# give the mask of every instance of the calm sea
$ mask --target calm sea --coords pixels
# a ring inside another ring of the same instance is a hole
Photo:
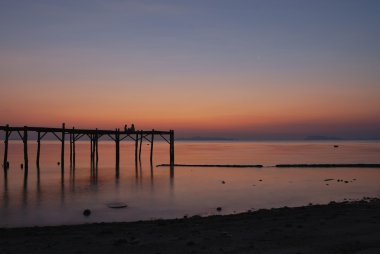
[[[134,161],[134,144],[127,142],[121,143],[120,175],[117,179],[115,172],[115,146],[113,142],[104,141],[99,144],[99,165],[97,171],[93,172],[90,167],[90,151],[88,142],[77,142],[76,170],[70,170],[68,146],[66,144],[66,167],[63,181],[61,181],[60,167],[57,163],[60,159],[60,144],[52,141],[42,141],[40,173],[38,177],[35,164],[36,152],[36,142],[29,141],[29,174],[26,184],[23,177],[24,171],[19,167],[23,160],[23,146],[21,142],[11,141],[9,147],[9,157],[10,165],[7,182],[2,175],[4,171],[0,170],[0,227],[10,227],[73,224],[97,222],[131,221],[164,218],[177,218],[185,216],[239,213],[251,209],[306,205],[310,203],[327,203],[331,201],[354,200],[367,196],[372,197],[380,197],[380,169],[356,168],[276,168],[272,165],[283,163],[380,163],[380,142],[335,141],[325,142],[175,142],[175,155],[176,163],[192,164],[264,164],[264,168],[174,168],[174,177],[170,177],[170,169],[166,167],[151,167],[149,161],[150,145],[143,144],[141,165],[136,168]],[[164,142],[155,142],[154,153],[154,165],[169,162],[169,145]],[[115,202],[127,203],[128,207],[119,209],[108,208],[109,204]],[[93,212],[88,218],[82,215],[83,209],[89,209]],[[4,151],[3,144],[0,148],[1,162]],[[216,211],[216,207],[222,207],[222,212]]]

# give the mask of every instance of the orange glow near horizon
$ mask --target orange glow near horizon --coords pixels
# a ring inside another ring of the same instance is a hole
[[[4,106],[1,114],[2,124],[59,126],[63,121],[69,126],[75,126],[79,128],[120,128],[126,124],[134,123],[140,129],[171,129],[191,131],[213,130],[218,131],[237,130],[250,131],[248,130],[263,131],[281,127],[283,132],[291,132],[295,125],[300,124],[309,126],[325,124],[330,125],[360,123],[373,123],[379,116],[380,103],[376,98],[380,91],[376,86],[369,90],[346,89],[337,89],[335,85],[330,88],[324,84],[324,80],[308,83],[307,87],[283,81],[281,84],[268,80],[245,77],[246,79],[235,79],[233,87],[228,81],[215,80],[205,79],[182,81],[182,87],[176,87],[177,79],[171,83],[162,84],[151,81],[134,86],[123,87],[119,82],[115,83],[108,82],[106,87],[94,82],[93,89],[88,90],[73,81],[68,88],[64,81],[58,82],[53,85],[40,83],[25,88],[26,92],[22,93],[18,90],[10,90],[11,95],[1,101]],[[281,89],[281,86],[293,88],[277,93],[273,90]],[[257,86],[249,87],[247,83],[261,84]],[[295,81],[290,78],[288,82]]]

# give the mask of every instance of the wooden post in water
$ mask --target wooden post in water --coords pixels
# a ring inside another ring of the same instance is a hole
[[[5,137],[4,142],[4,158],[3,162],[4,174],[6,178],[7,176],[8,164],[8,159],[7,161],[8,155],[8,147],[9,131],[9,125],[6,125]]]
[[[172,130],[170,130],[170,174],[172,178],[174,175],[174,131]]]
[[[119,129],[116,129],[115,135],[116,151],[116,175],[118,178],[119,174],[119,170],[120,156],[120,138]]]
[[[70,159],[70,169],[72,168],[73,160],[73,133],[70,133],[69,135],[69,139],[70,147],[69,145]]]
[[[74,127],[72,128],[73,132],[73,139],[72,143],[73,142],[72,146],[73,152],[73,156],[72,154],[73,158],[73,168],[75,169],[76,156],[75,145],[76,138],[75,134]]]
[[[94,169],[95,165],[95,134],[92,134],[92,166]]]
[[[92,168],[93,164],[93,155],[94,157],[93,152],[93,141],[92,134],[89,134],[90,140],[90,164]]]
[[[153,128],[151,138],[151,142],[150,157],[150,163],[152,167],[153,164],[153,153],[154,137],[154,130]]]
[[[96,166],[98,166],[99,157],[98,150],[98,140],[99,138],[98,133],[98,129],[96,129],[95,138],[95,148],[96,154],[95,152],[96,160]]]
[[[36,163],[37,169],[39,172],[40,162],[40,147],[41,139],[41,135],[40,131],[38,131],[37,136],[37,154]]]
[[[28,174],[28,149],[27,145],[28,137],[27,127],[25,125],[24,127],[23,139],[24,151],[24,182],[28,181],[27,180]]]
[[[143,138],[143,134],[141,131],[140,135],[140,139],[139,154],[139,160],[141,163],[141,154],[142,148]]]
[[[65,123],[62,124],[62,129],[61,146],[61,173],[62,179],[63,181],[64,171],[64,160],[65,150],[64,152],[65,144]]]
[[[136,133],[135,144],[135,163],[137,167],[138,155],[138,141],[139,137],[138,133]]]

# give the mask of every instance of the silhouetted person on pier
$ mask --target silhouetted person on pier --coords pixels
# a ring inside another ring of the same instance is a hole
[[[135,127],[134,124],[132,124],[130,130],[130,131],[134,132],[135,131]]]

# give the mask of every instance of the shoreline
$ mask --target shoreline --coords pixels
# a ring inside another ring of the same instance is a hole
[[[206,217],[196,216],[180,219],[127,222],[84,224],[80,225],[19,228],[0,228],[0,248],[3,253],[105,253],[118,253],[122,251],[129,253],[273,253],[380,253],[380,198],[364,198],[364,200],[338,203],[332,202],[326,205],[313,205],[290,208],[286,207],[269,209],[261,209],[256,211],[230,215],[217,215]]]

